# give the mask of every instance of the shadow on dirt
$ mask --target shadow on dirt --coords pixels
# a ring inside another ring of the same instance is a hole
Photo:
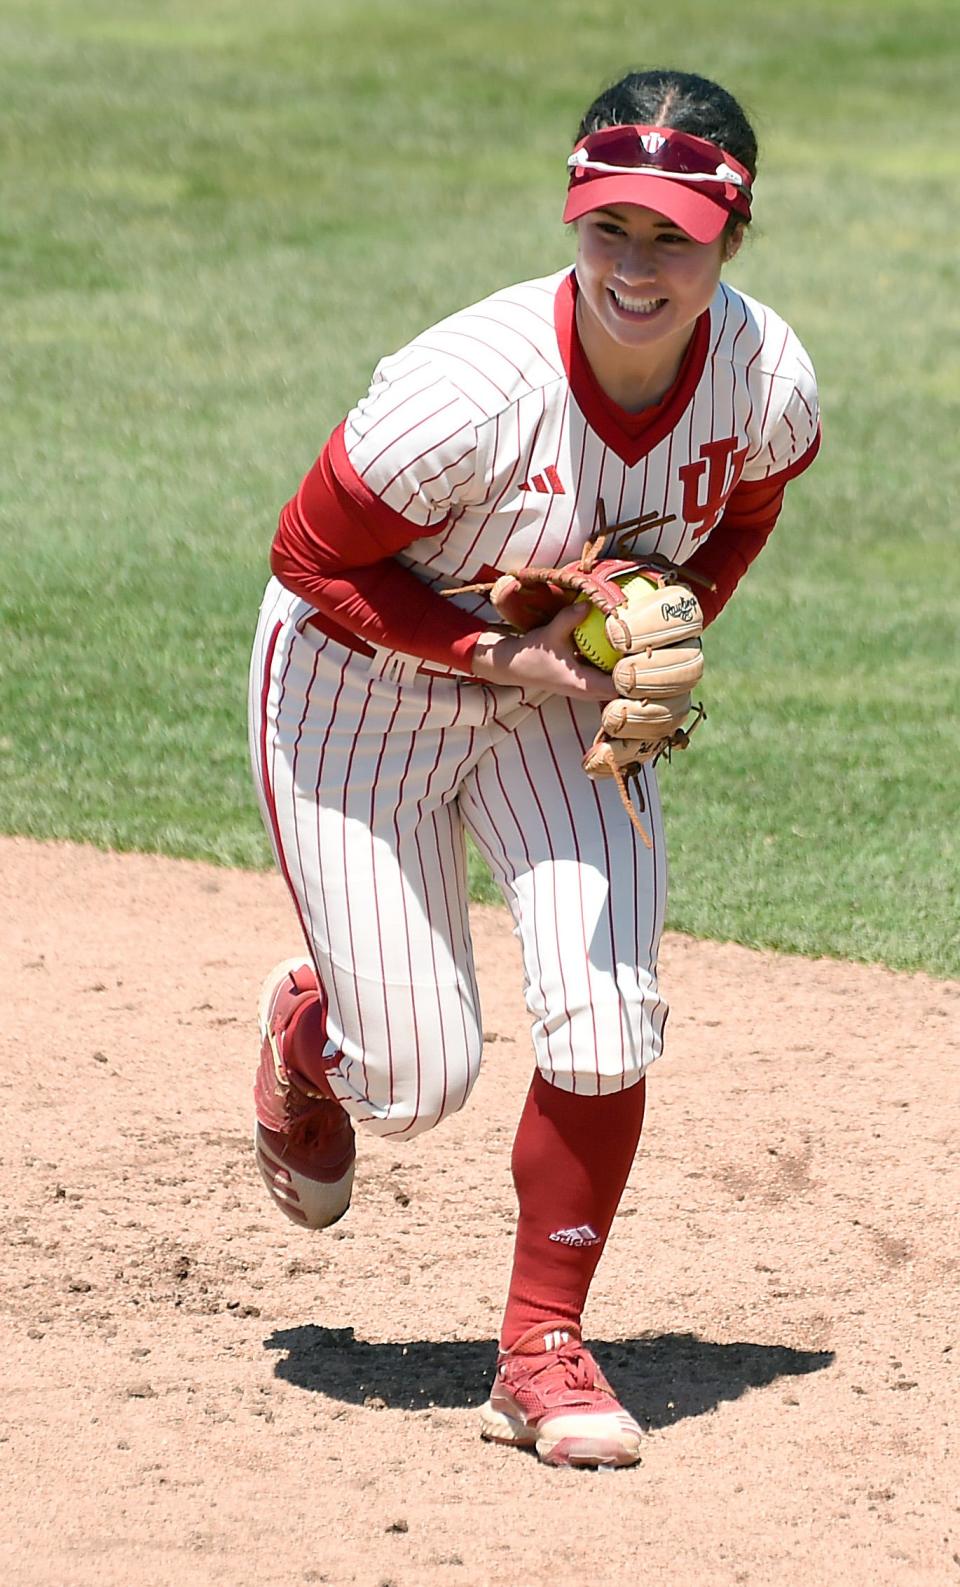
[[[347,1402],[409,1411],[432,1407],[471,1407],[485,1400],[496,1357],[496,1342],[486,1340],[373,1343],[355,1338],[353,1330],[306,1325],[276,1331],[263,1341],[266,1349],[287,1352],[275,1367],[276,1376],[296,1386]],[[805,1375],[831,1366],[834,1353],[744,1342],[719,1344],[688,1334],[643,1335],[627,1341],[590,1341],[600,1363],[612,1380],[623,1403],[646,1428],[655,1429],[711,1411],[721,1402],[738,1399],[747,1389],[766,1387],[779,1378]]]

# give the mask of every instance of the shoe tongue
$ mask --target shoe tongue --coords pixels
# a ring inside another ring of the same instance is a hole
[[[510,1356],[523,1355],[537,1355],[556,1350],[568,1342],[581,1343],[581,1331],[575,1323],[559,1320],[539,1323],[524,1333],[509,1350]]]

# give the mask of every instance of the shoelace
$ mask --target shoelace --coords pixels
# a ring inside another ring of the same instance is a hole
[[[564,1386],[573,1390],[588,1391],[597,1387],[596,1381],[597,1371],[596,1364],[582,1343],[569,1341],[544,1358],[542,1364],[533,1369],[532,1376],[537,1377],[547,1373],[554,1374],[559,1368],[563,1374]]]
[[[307,1097],[291,1084],[288,1093],[287,1106],[291,1117],[286,1136],[293,1145],[307,1147],[317,1144],[334,1133],[341,1126],[341,1111],[338,1104],[328,1099],[315,1099]]]

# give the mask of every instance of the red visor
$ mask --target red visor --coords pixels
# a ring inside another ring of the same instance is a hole
[[[631,125],[607,127],[589,135],[578,143],[568,160],[570,179],[563,220],[568,223],[597,208],[624,203],[648,207],[671,220],[701,244],[717,239],[730,217],[751,218],[751,176],[747,169],[719,146],[706,139],[665,127]]]

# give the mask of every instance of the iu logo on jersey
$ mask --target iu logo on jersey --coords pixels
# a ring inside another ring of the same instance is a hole
[[[748,445],[738,448],[738,438],[732,436],[723,439],[702,443],[698,460],[687,464],[678,470],[683,486],[682,519],[694,529],[694,538],[699,539],[715,526],[727,498],[740,478],[748,451]]]

